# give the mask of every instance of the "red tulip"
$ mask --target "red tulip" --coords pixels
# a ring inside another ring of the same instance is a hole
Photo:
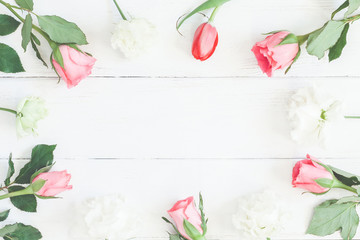
[[[192,53],[195,58],[199,60],[203,61],[211,57],[215,50],[217,46],[218,42],[218,34],[216,28],[209,23],[202,23],[198,28],[195,33],[192,48]]]

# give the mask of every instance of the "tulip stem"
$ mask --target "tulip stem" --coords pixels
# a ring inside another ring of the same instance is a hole
[[[5,108],[1,108],[0,106],[0,110],[3,111],[9,112],[14,114],[17,115],[18,114],[17,111],[11,109]]]
[[[120,14],[123,19],[123,20],[128,21],[128,20],[121,9],[116,0],[113,0],[114,4],[116,5],[117,9],[118,10]]]
[[[219,6],[215,8],[212,13],[209,19],[209,22],[213,22],[214,19],[220,7],[221,6]]]

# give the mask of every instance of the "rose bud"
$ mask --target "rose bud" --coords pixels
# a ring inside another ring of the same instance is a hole
[[[191,238],[187,235],[183,225],[184,223],[184,219],[185,219],[189,222],[202,234],[203,232],[201,225],[202,223],[201,217],[195,206],[194,200],[193,196],[188,198],[177,202],[168,212],[168,213],[175,223],[177,228],[181,235],[187,239],[191,240]]]
[[[46,181],[44,185],[36,194],[41,196],[48,197],[53,197],[62,192],[72,189],[72,185],[68,185],[70,181],[71,177],[71,174],[68,174],[66,170],[62,171],[58,171],[41,173],[33,179],[33,183],[38,180],[42,179]]]
[[[262,71],[268,75],[268,77],[271,77],[274,71],[279,69],[283,69],[291,65],[291,64],[298,53],[299,49],[299,44],[295,43],[289,44],[279,45],[286,36],[291,33],[284,31],[279,32],[269,36],[264,40],[255,44],[252,49],[253,53],[254,53],[260,67]]]
[[[81,80],[85,78],[92,73],[91,71],[95,63],[96,59],[92,57],[73,48],[66,45],[60,45],[59,48],[63,59],[64,67],[63,69],[58,62],[57,63],[53,57],[52,61],[53,65],[56,71],[60,76],[67,84],[68,88],[71,88],[79,84]]]
[[[210,57],[211,57],[215,50],[217,46],[218,42],[218,34],[216,28],[209,23],[202,23],[197,29],[194,36],[192,48],[192,54],[194,58],[202,61],[206,60]]]
[[[317,163],[318,161],[317,159],[307,154],[307,159],[302,160],[297,162],[293,169],[292,178],[292,183],[293,187],[301,188],[309,191],[313,193],[322,193],[327,192],[330,188],[326,188],[319,185],[315,180],[320,179],[329,179],[330,181],[334,180],[332,174],[322,166]]]

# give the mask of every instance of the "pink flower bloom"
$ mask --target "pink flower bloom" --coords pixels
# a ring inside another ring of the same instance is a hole
[[[307,154],[307,159],[302,160],[297,162],[293,169],[292,179],[292,183],[293,187],[301,188],[309,191],[313,193],[324,193],[330,189],[322,187],[315,182],[316,179],[325,178],[333,180],[333,177],[330,172],[329,172],[322,166],[315,162],[317,159]]]
[[[50,196],[53,197],[62,192],[68,190],[72,189],[72,185],[68,185],[70,181],[71,177],[71,174],[68,174],[66,170],[62,171],[60,171],[48,172],[42,173],[35,177],[32,182],[34,182],[40,179],[46,180],[46,182],[42,188],[35,194],[37,194],[41,196],[48,197]]]
[[[201,217],[195,206],[194,200],[193,196],[188,198],[177,202],[168,212],[171,218],[173,219],[180,234],[187,239],[191,240],[191,238],[187,235],[183,225],[184,219],[188,220],[200,233],[204,233],[201,227],[202,220],[201,222]]]
[[[279,69],[283,69],[289,66],[293,61],[297,54],[299,50],[299,45],[295,43],[291,44],[278,45],[290,32],[282,31],[269,36],[264,40],[255,44],[252,49],[253,53],[254,53],[260,67],[262,71],[268,75],[268,77],[271,77],[274,71]]]
[[[192,53],[195,59],[197,59],[203,61],[211,57],[215,50],[217,46],[218,42],[218,34],[216,28],[209,23],[202,23],[197,29],[194,36],[192,48]]]
[[[71,88],[79,84],[80,81],[90,75],[93,67],[96,61],[96,59],[84,53],[78,51],[66,45],[61,45],[59,48],[63,58],[64,68],[63,68],[56,62],[53,57],[52,61],[56,71],[60,76],[67,84],[68,88]]]

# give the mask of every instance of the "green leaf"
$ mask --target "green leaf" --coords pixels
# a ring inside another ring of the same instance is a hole
[[[13,175],[15,172],[14,164],[12,160],[12,154],[10,154],[8,162],[8,169],[7,176],[4,182],[5,186],[11,185],[10,184],[10,180]]]
[[[352,202],[356,202],[359,203],[360,201],[360,197],[356,196],[347,196],[349,197],[344,197],[340,199],[336,202],[336,204],[340,204]]]
[[[356,11],[360,6],[360,0],[348,0],[349,4],[349,6],[348,10],[345,14],[345,17],[347,17]]]
[[[36,36],[36,34],[35,36],[32,32],[31,35],[32,41],[33,39],[35,43],[39,46],[41,45],[40,41]]]
[[[355,175],[342,170],[336,168],[331,166],[329,166],[333,172],[335,176],[339,181],[348,186],[360,185],[360,176]]]
[[[8,35],[12,33],[17,29],[20,24],[20,22],[19,22],[12,17],[7,15],[1,14],[0,15],[0,36],[3,36]]]
[[[334,18],[337,13],[349,6],[349,0],[346,0],[341,6],[332,13],[331,18],[332,19]]]
[[[288,44],[298,44],[298,39],[296,35],[292,33],[288,34],[278,45],[278,46]]]
[[[1,229],[0,230],[0,237],[2,237],[6,240],[38,240],[42,238],[42,236],[39,230],[29,225],[25,225],[21,223],[15,223],[17,224],[7,225]]]
[[[56,62],[63,68],[64,68],[64,64],[62,55],[58,46],[57,47],[53,49],[53,56]]]
[[[351,203],[336,204],[337,200],[329,200],[324,202],[315,208],[314,214],[307,231],[308,234],[312,234],[318,236],[324,236],[332,234],[337,231],[341,230],[341,238],[351,240],[355,236],[356,232],[359,222],[359,218],[356,211],[356,207],[357,203],[349,202]]]
[[[225,3],[231,1],[229,0],[208,0],[199,6],[183,18],[177,25],[177,29],[179,29],[182,24],[189,18],[195,14],[202,11],[209,9],[218,7],[224,4]]]
[[[39,23],[40,27],[47,33],[52,40],[60,44],[74,43],[80,45],[88,44],[85,34],[81,30],[75,23],[69,22],[62,18],[57,16],[37,16]]]
[[[31,45],[36,54],[36,57],[42,62],[44,66],[48,67],[47,63],[44,61],[36,45],[36,43],[34,39],[32,37],[31,40]]]
[[[37,204],[36,197],[33,195],[29,195],[31,194],[27,195],[24,195],[13,197],[10,198],[11,203],[17,208],[23,211],[28,212],[36,212]],[[17,185],[16,186],[12,186],[8,188],[9,192],[14,192],[19,191],[25,189],[24,187]]]
[[[27,47],[27,46],[29,43],[31,38],[32,24],[32,18],[30,14],[27,14],[25,20],[24,24],[23,25],[21,33],[22,35],[22,46],[24,50],[25,52]]]
[[[10,73],[24,72],[25,71],[22,65],[19,57],[15,50],[7,45],[0,43],[0,70],[1,72]]]
[[[301,50],[300,45],[298,51],[298,52],[293,61],[287,69],[286,68],[285,74],[287,74],[291,68],[294,63],[298,60],[301,54]]]
[[[202,236],[202,235],[188,220],[184,219],[183,224],[184,229],[187,235],[192,239],[196,239]]]
[[[347,42],[347,40],[346,39],[349,28],[349,23],[347,23],[344,28],[340,37],[337,42],[334,46],[330,48],[329,53],[329,62],[330,62],[340,57],[342,53],[343,49],[345,46]]]
[[[28,10],[33,11],[33,4],[34,6],[33,0],[15,0],[19,7],[20,6],[22,8],[24,8]]]
[[[7,219],[10,212],[10,209],[2,212],[0,212],[0,222],[3,221],[5,221]]]
[[[324,58],[325,51],[334,46],[340,37],[343,30],[345,26],[345,23],[341,21],[329,21],[323,27],[311,34],[310,35],[308,39],[306,48],[309,54],[312,55],[317,56],[320,60],[323,56]]]
[[[25,165],[20,171],[19,175],[18,176],[15,180],[16,183],[23,184],[29,184],[30,182],[31,177],[34,173],[43,168],[49,166],[53,164],[53,157],[54,159],[53,153],[56,147],[56,145],[38,145],[33,148],[30,162]]]

